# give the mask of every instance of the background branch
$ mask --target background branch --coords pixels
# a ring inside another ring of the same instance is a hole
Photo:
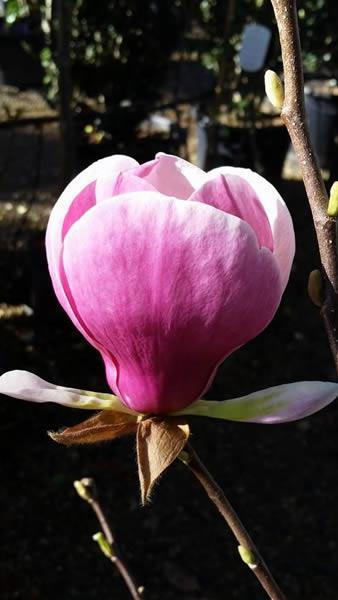
[[[328,197],[318,164],[313,149],[306,121],[304,95],[304,83],[300,39],[299,34],[296,0],[271,0],[277,23],[279,33],[284,71],[285,99],[281,114],[283,120],[287,128],[296,154],[300,164],[307,195],[311,209],[318,242],[324,282],[324,297],[321,311],[337,371],[338,371],[338,340],[337,336],[338,316],[338,281],[336,235],[336,219],[327,215]]]
[[[137,587],[126,565],[121,558],[116,548],[116,543],[110,526],[98,499],[95,482],[90,478],[85,478],[80,481],[75,481],[74,486],[79,496],[87,502],[91,507],[96,515],[101,527],[105,539],[108,543],[110,550],[106,555],[116,567],[122,577],[123,578],[133,600],[141,600],[141,595],[143,591],[143,588]]]

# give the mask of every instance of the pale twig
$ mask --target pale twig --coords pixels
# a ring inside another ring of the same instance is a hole
[[[115,540],[111,529],[97,496],[96,487],[93,479],[88,478],[84,478],[79,481],[74,481],[74,486],[79,496],[89,504],[95,513],[101,527],[103,535],[97,534],[93,537],[98,543],[103,552],[115,566],[124,580],[133,600],[141,600],[141,595],[143,592],[143,588],[136,585],[128,569],[118,553]]]

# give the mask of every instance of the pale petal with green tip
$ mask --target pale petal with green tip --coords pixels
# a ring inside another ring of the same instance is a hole
[[[63,405],[68,407],[95,410],[111,410],[131,414],[137,414],[122,403],[119,398],[111,394],[99,393],[54,385],[27,371],[15,370],[3,374],[0,378],[0,394],[2,394],[16,398],[40,403],[51,402]]]
[[[293,421],[306,417],[322,409],[334,400],[338,395],[338,384],[332,382],[304,381],[272,387],[242,397],[221,401],[215,401],[199,400],[175,414],[187,414],[228,420],[268,424],[275,424]]]

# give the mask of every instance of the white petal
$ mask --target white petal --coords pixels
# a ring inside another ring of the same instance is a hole
[[[0,394],[2,394],[16,398],[40,403],[51,402],[63,405],[68,407],[95,410],[113,410],[130,414],[138,414],[125,406],[115,395],[92,392],[59,386],[52,384],[29,372],[25,371],[15,370],[3,374],[0,378]]]
[[[215,401],[199,400],[175,414],[186,414],[237,421],[250,422],[266,424],[274,424],[293,421],[306,417],[322,409],[338,397],[338,384],[331,382],[306,381],[282,385],[269,388],[241,397],[222,401]]]

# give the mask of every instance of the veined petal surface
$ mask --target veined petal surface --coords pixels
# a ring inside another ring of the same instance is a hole
[[[105,177],[107,173],[119,173],[138,165],[137,161],[126,156],[114,155],[97,161],[79,174],[69,184],[59,198],[52,211],[49,220],[46,235],[46,246],[49,269],[54,289],[59,301],[79,330],[86,335],[74,314],[61,280],[60,267],[60,259],[64,237],[73,224],[92,206],[96,203],[95,189],[96,183],[100,176]]]
[[[65,238],[63,258],[64,275],[76,310],[84,325],[114,359],[117,371],[117,388],[120,396],[128,406],[141,413],[168,413],[190,404],[201,395],[210,382],[218,365],[226,356],[260,332],[271,320],[278,306],[282,292],[277,264],[271,252],[265,248],[259,248],[254,231],[242,220],[202,203],[185,201],[150,192],[137,192],[100,202],[75,223]]]
[[[288,281],[295,251],[295,238],[293,225],[291,217],[287,207],[281,196],[271,183],[261,176],[250,169],[231,167],[219,167],[208,172],[207,175],[208,180],[212,180],[219,175],[241,177],[252,187],[265,212],[270,224],[273,240],[273,252],[279,266],[283,289],[285,288]]]
[[[205,183],[192,194],[189,199],[208,204],[225,212],[243,219],[247,224],[251,226],[257,237],[259,246],[269,248],[272,252],[274,248],[273,242],[273,238],[269,222],[265,211],[252,186],[247,183],[246,179],[237,175],[229,175],[220,174],[209,180]]]
[[[108,173],[112,177],[138,165],[137,161],[129,157],[121,155],[114,155],[95,162],[75,177],[64,190],[51,212],[46,233],[46,247],[49,270],[55,293],[60,303],[77,328],[87,340],[100,352],[110,374],[110,381],[116,380],[116,370],[113,359],[93,336],[81,319],[72,300],[67,283],[64,277],[62,262],[62,256],[63,244],[65,237],[72,226],[90,208],[96,204],[96,187],[101,178],[106,179]]]

